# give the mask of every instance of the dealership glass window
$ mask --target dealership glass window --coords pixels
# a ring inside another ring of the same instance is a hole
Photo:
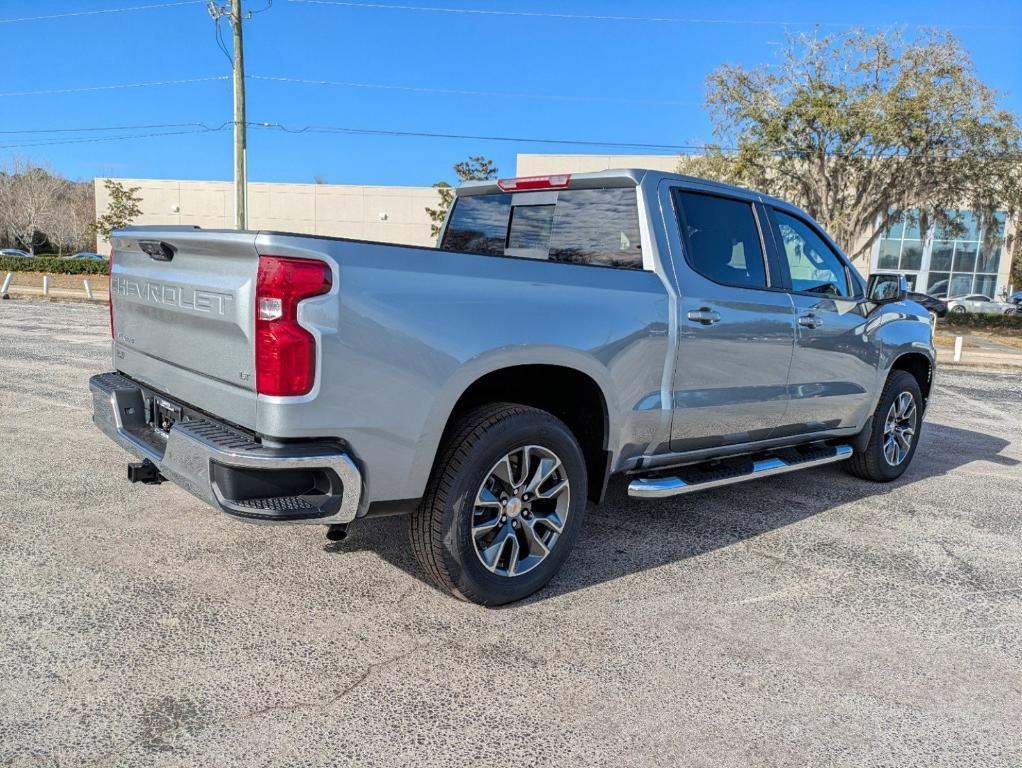
[[[875,268],[880,271],[896,271],[906,273],[910,283],[916,283],[917,288],[933,295],[951,297],[974,293],[994,293],[1004,240],[1005,214],[999,211],[991,219],[983,220],[967,210],[958,214],[958,227],[934,227],[929,240],[921,233],[918,221],[911,220],[919,215],[911,211],[883,234],[876,249]]]
[[[918,272],[921,268],[924,246],[918,221],[912,221],[909,216],[905,216],[890,227],[880,238],[877,269],[902,272]],[[911,281],[915,276],[909,276]]]
[[[926,289],[928,293],[943,297],[953,297],[976,293],[992,295],[996,292],[997,274],[1004,243],[1005,214],[999,211],[990,219],[977,218],[972,212],[966,211],[959,214],[959,227],[939,227],[935,229],[931,252],[930,267]]]

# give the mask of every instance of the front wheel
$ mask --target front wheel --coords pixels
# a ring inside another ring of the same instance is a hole
[[[501,402],[474,409],[459,419],[442,448],[424,499],[410,521],[411,542],[417,559],[432,581],[462,599],[486,605],[499,605],[522,599],[543,587],[557,572],[569,554],[580,531],[586,503],[587,471],[580,445],[566,425],[547,411]]]
[[[950,311],[956,314],[966,314],[966,308],[962,305],[957,305],[952,307]]]
[[[901,476],[910,464],[916,450],[922,421],[923,402],[920,387],[915,377],[906,371],[892,371],[885,385],[872,420],[870,438],[864,450],[855,453],[846,466],[855,476],[878,482],[890,482]]]

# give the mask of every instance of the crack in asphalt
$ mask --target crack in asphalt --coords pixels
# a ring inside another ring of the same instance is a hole
[[[96,766],[105,764],[114,759],[122,756],[142,741],[153,742],[160,742],[184,729],[193,728],[198,731],[221,725],[236,723],[264,715],[281,712],[292,712],[304,710],[317,710],[325,713],[361,686],[377,671],[398,663],[427,647],[424,643],[396,655],[370,665],[363,672],[358,678],[326,701],[316,702],[301,702],[291,705],[276,705],[260,708],[240,715],[213,720],[206,723],[197,724],[193,721],[177,721],[171,726],[138,736],[119,749],[106,753],[93,760],[90,764]],[[53,759],[42,757],[42,761]]]

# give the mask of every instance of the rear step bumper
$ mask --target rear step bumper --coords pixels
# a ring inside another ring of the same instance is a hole
[[[672,475],[638,478],[631,481],[628,487],[628,495],[635,498],[656,499],[678,495],[832,463],[852,458],[853,449],[848,445],[815,447],[808,450],[789,449],[759,460],[749,459],[735,463],[723,463],[716,465],[696,465],[680,468]]]
[[[350,523],[356,518],[363,495],[363,480],[351,457],[329,444],[310,441],[277,448],[266,447],[248,435],[203,416],[190,412],[166,432],[151,427],[146,420],[153,398],[164,399],[116,372],[95,375],[89,380],[93,398],[93,420],[97,427],[129,452],[156,465],[160,474],[210,505],[230,515],[248,522],[333,525]]]

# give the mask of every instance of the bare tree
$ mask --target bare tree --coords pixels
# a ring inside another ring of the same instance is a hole
[[[14,243],[34,254],[35,248],[46,228],[59,217],[59,190],[66,181],[46,168],[16,156],[3,171],[5,179],[0,188],[0,220],[3,228]]]
[[[95,248],[94,220],[95,216],[93,187],[90,183],[63,181],[57,193],[56,208],[57,214],[45,225],[45,232],[48,240],[62,251],[72,252]]]

